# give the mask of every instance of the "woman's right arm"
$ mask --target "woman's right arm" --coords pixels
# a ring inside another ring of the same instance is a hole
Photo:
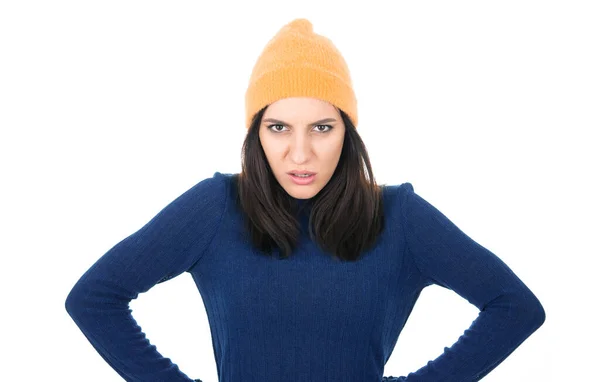
[[[203,255],[218,232],[225,207],[227,191],[226,177],[216,172],[213,177],[202,180],[170,203],[141,228],[115,245],[95,262],[78,280],[68,295],[65,304],[67,311],[89,342],[112,368],[127,381],[175,381],[194,382],[168,358],[158,352],[155,345],[151,344],[131,313],[129,302],[155,285],[190,270]]]

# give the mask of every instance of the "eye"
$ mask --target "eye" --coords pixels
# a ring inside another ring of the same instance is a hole
[[[328,130],[324,131],[319,131],[325,133],[330,131],[334,128],[330,125],[317,125],[315,126],[316,128],[323,127],[329,128]]]
[[[280,124],[271,124],[273,125],[268,125],[270,126],[266,127],[272,131],[276,132],[280,132],[282,130],[273,130],[272,127],[278,126],[282,127],[286,127]]]
[[[332,130],[334,128],[330,125],[315,125],[315,128],[317,128],[319,132],[324,133],[326,133]],[[275,127],[286,127],[280,124],[271,124],[273,125],[269,125],[267,128],[274,132],[280,132],[284,130],[276,129],[272,129]],[[324,130],[318,129],[324,127],[329,129],[322,131]]]

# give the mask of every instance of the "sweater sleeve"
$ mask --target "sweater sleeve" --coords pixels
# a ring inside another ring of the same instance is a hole
[[[413,186],[407,182],[399,186],[400,210],[404,229],[407,255],[412,257],[413,263],[422,278],[424,287],[434,284],[454,291],[479,309],[478,316],[451,347],[444,347],[443,353],[418,370],[403,377],[384,377],[384,381],[413,382],[448,382],[479,381],[503,361],[545,321],[545,312],[539,300],[532,292],[501,259],[469,237],[436,208],[414,192]]]
[[[129,302],[156,285],[190,270],[204,254],[218,231],[225,207],[227,186],[222,175],[217,172],[213,177],[204,179],[183,193],[161,210],[141,228],[116,244],[103,255],[80,277],[66,298],[65,305],[67,311],[86,338],[106,362],[126,381],[182,381],[189,382],[193,381],[172,362],[158,352],[155,345],[151,344],[131,313]]]

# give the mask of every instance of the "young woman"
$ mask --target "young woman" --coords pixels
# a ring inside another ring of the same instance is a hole
[[[357,106],[349,71],[343,57],[330,40],[313,32],[312,25],[307,19],[296,19],[284,26],[267,44],[253,69],[246,95],[247,135],[242,151],[242,170],[239,174],[215,173],[182,194],[138,230],[115,245],[83,274],[66,298],[66,309],[88,340],[113,369],[127,381],[193,381],[169,359],[160,354],[147,339],[127,308],[130,301],[155,285],[188,271],[193,278],[205,304],[220,382],[338,381],[353,382],[406,381],[454,382],[480,380],[505,359],[546,320],[540,301],[501,259],[470,238],[438,210],[414,192],[412,184],[376,185],[366,148],[358,134]],[[422,368],[402,377],[383,377],[383,369],[423,288],[434,284],[451,289],[481,310],[479,315],[459,339]]]

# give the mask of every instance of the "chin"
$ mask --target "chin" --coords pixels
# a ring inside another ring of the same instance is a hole
[[[297,199],[309,199],[313,197],[320,191],[320,187],[317,185],[311,185],[303,186],[297,185],[293,185],[286,189],[287,193],[291,196]]]

